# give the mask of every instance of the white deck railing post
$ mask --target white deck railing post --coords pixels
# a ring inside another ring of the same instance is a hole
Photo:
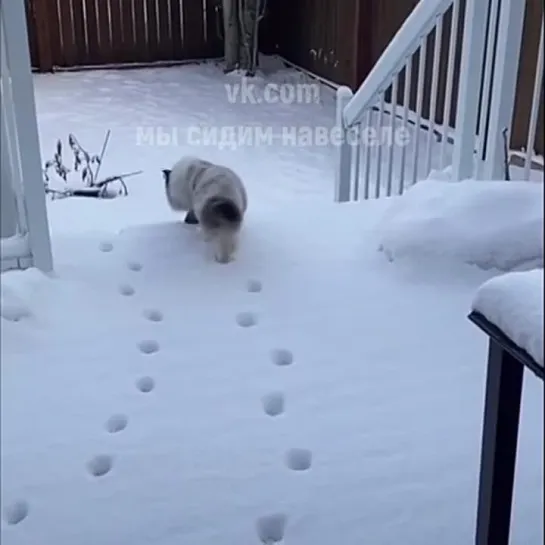
[[[46,207],[45,188],[43,182],[40,150],[36,114],[36,110],[29,47],[25,5],[25,0],[2,0],[0,7],[1,11],[1,21],[6,39],[6,55],[10,73],[18,141],[20,167],[22,176],[26,221],[28,228],[28,238],[34,266],[45,272],[50,272],[53,267],[49,226]]]
[[[492,97],[491,97],[488,133],[486,140],[486,152],[483,176],[485,180],[504,179],[504,129],[511,129],[516,93],[526,2],[519,0],[503,0],[500,4],[500,12],[498,32],[498,42],[496,54]]]
[[[335,202],[348,202],[351,198],[351,177],[352,155],[352,146],[348,138],[349,130],[344,121],[344,111],[346,106],[353,96],[351,89],[345,86],[341,86],[336,93],[336,130],[340,132],[340,137],[337,143],[335,170],[335,193],[334,198]]]
[[[490,0],[467,0],[466,7],[464,25],[465,26],[462,51],[455,132],[455,140],[453,154],[452,174],[453,180],[460,180],[471,178],[474,173],[474,157],[476,138],[476,132],[480,98],[481,80],[486,39],[486,29]]]

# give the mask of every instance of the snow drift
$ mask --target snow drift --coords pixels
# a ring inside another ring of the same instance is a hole
[[[403,257],[414,258],[432,257],[443,258],[477,266],[483,269],[497,269],[502,271],[525,270],[543,265],[543,184],[519,181],[483,181],[471,180],[455,183],[433,180],[426,180],[415,185],[402,196],[392,202],[391,208],[387,211],[379,228],[380,249],[392,260]]]

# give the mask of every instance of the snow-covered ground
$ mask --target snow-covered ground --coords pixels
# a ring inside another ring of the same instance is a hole
[[[456,229],[456,209],[462,222],[474,219],[464,208],[475,196],[469,185],[453,209],[430,211],[452,188],[413,189],[402,198],[339,205],[332,202],[333,152],[332,146],[293,146],[286,142],[233,149],[190,145],[185,137],[192,126],[227,127],[258,125],[275,128],[333,126],[334,94],[323,88],[319,101],[306,104],[229,103],[222,73],[212,65],[180,68],[45,75],[35,77],[43,156],[51,156],[57,139],[73,131],[86,148],[98,153],[106,129],[113,129],[103,175],[143,170],[143,174],[129,179],[129,197],[103,201],[67,199],[49,203],[57,276],[48,279],[34,270],[2,275],[2,543],[6,545],[245,545],[283,541],[288,545],[372,544],[457,545],[473,542],[487,340],[466,318],[477,288],[499,272],[477,267],[476,250],[491,241],[498,264],[539,252],[539,215],[527,221],[532,208],[524,196],[513,204],[512,229],[532,237],[515,248],[497,242],[509,226],[487,208],[479,190],[477,211],[484,227],[489,219],[497,228],[477,230],[468,251],[466,229]],[[165,205],[161,172],[184,153],[196,153],[234,167],[248,183],[250,206],[237,261],[223,267],[209,260],[194,228],[180,223]],[[513,533],[513,544],[537,545],[543,541],[543,390],[538,380],[525,381]],[[175,131],[179,142],[137,141],[139,127]],[[416,248],[417,230],[439,229],[435,240],[423,239],[424,250]],[[279,82],[296,80],[292,72],[274,75]]]
[[[543,222],[544,210],[544,188],[542,183],[516,181],[512,182],[467,180],[456,184],[435,180],[426,180],[417,184],[391,206],[381,223],[381,248],[391,260],[407,257],[411,259],[454,260],[462,263],[473,264],[483,269],[497,269],[503,271],[543,267],[544,243]]]

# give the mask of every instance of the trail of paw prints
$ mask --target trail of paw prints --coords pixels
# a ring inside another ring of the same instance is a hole
[[[136,291],[134,287],[129,283],[123,283],[118,286],[118,291],[122,296],[129,297],[134,295]],[[132,272],[140,272],[143,268],[142,264],[137,261],[130,260],[126,264],[128,270]]]
[[[98,454],[91,458],[86,465],[87,472],[93,477],[98,478],[104,477],[112,471],[114,463],[114,457],[110,454]],[[119,434],[128,427],[128,418],[125,414],[119,413],[110,416],[104,424],[105,431],[110,434]],[[142,355],[150,355],[159,351],[159,343],[151,338],[137,342],[137,347]],[[155,387],[155,380],[147,375],[136,379],[135,387],[140,393],[149,394]],[[29,509],[24,510],[20,501],[18,510],[13,506],[9,516],[5,515],[6,520],[16,521],[25,517]],[[163,316],[160,311],[153,309],[145,309],[142,316],[150,322],[159,322],[163,320]],[[126,297],[134,296],[135,290],[131,283],[123,283],[117,286],[119,294]],[[132,272],[140,272],[143,267],[140,262],[132,260],[126,263],[127,269]],[[99,246],[100,251],[107,253],[112,252],[114,248],[112,242],[104,241]]]
[[[135,290],[133,286],[129,283],[123,283],[118,286],[118,292],[123,296],[131,296],[135,294]],[[129,260],[126,264],[128,270],[132,272],[139,272],[143,269],[143,265],[139,262],[134,260]]]
[[[256,531],[258,539],[265,545],[274,545],[284,541],[287,521],[287,515],[284,513],[270,513],[257,518],[256,523]],[[265,415],[272,418],[276,418],[284,414],[286,409],[286,402],[284,393],[281,391],[272,391],[262,396],[261,400],[262,410]],[[292,352],[286,349],[275,349],[271,351],[270,358],[273,364],[280,367],[290,366],[294,360]],[[236,317],[236,322],[240,327],[247,328],[257,325],[258,321],[257,314],[252,312],[240,312]],[[262,292],[263,288],[262,282],[256,279],[249,279],[246,284],[246,290],[248,293],[255,294]],[[297,467],[304,465],[304,460],[292,460],[294,454],[290,454],[290,465]],[[297,452],[294,457],[297,458]]]
[[[238,313],[235,318],[236,323],[243,328],[249,328],[258,325],[258,315],[254,312],[247,311],[243,311]],[[256,279],[251,279],[246,282],[246,291],[249,293],[259,293],[263,290],[262,282]]]
[[[96,478],[103,477],[111,471],[113,466],[113,456],[109,454],[98,454],[89,459],[86,464],[86,470],[91,476]],[[112,415],[107,421],[104,426],[108,433],[117,433],[125,429],[127,425],[127,418],[123,415]],[[134,289],[129,284],[122,284],[118,286],[118,292],[122,295],[129,296],[134,294]],[[99,250],[104,253],[109,253],[113,251],[114,247],[112,243],[108,241],[104,241],[99,244]]]

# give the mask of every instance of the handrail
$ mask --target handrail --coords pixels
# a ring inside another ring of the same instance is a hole
[[[426,37],[434,28],[438,19],[447,11],[455,0],[420,0],[391,41],[365,80],[344,109],[343,120],[347,129],[362,122],[366,110],[373,106],[380,94],[384,92],[391,85],[393,77],[404,67],[409,57],[415,53],[420,46],[422,38]]]

